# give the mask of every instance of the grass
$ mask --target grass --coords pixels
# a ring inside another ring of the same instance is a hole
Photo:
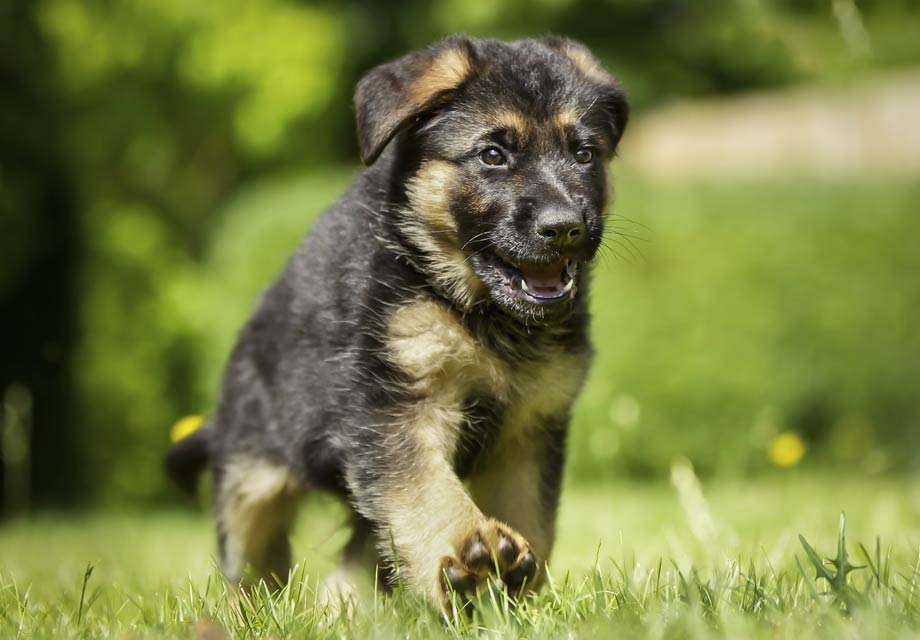
[[[316,602],[316,587],[346,537],[341,509],[321,497],[306,504],[295,541],[300,563],[288,588],[272,595],[259,590],[237,599],[213,568],[211,523],[197,512],[47,514],[11,522],[0,529],[0,637],[53,638],[128,638],[151,637],[215,638],[346,637],[628,637],[757,638],[916,637],[920,629],[920,484],[908,478],[786,475],[745,482],[720,481],[702,490],[692,471],[677,465],[671,485],[571,486],[565,493],[559,523],[559,539],[548,586],[535,598],[516,608],[499,594],[483,600],[476,617],[446,623],[406,592],[375,596],[369,585],[356,614],[350,618],[335,617]],[[847,512],[846,553],[839,518],[840,511]]]

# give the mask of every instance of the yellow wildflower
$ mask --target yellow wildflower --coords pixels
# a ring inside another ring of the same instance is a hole
[[[787,431],[779,434],[771,441],[768,450],[768,458],[775,465],[781,467],[792,467],[798,464],[804,456],[806,449],[806,445],[800,435],[794,432]]]
[[[170,432],[171,441],[175,443],[187,437],[199,429],[204,424],[204,417],[200,415],[189,415],[178,420],[173,426]]]

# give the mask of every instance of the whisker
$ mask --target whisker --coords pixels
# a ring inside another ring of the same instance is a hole
[[[628,245],[614,238],[612,240],[616,246],[620,247],[628,253],[630,260],[636,261],[638,257],[636,252]],[[607,245],[612,247],[614,245]]]
[[[647,225],[636,220],[628,217],[618,213],[617,214],[611,215],[607,222],[608,225],[618,222],[626,222],[635,225],[653,233],[653,229]]]
[[[475,235],[469,239],[461,246],[461,250],[465,250],[468,245],[488,235],[489,231],[484,231]]]

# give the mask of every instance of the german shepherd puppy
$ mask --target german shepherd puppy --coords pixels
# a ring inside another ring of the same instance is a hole
[[[228,363],[218,408],[206,427],[176,444],[167,457],[167,469],[180,484],[193,488],[197,471],[206,464],[212,473],[222,569],[230,581],[240,581],[248,564],[256,577],[285,580],[292,562],[288,534],[302,493],[320,488],[340,495],[353,509],[354,532],[342,567],[357,564],[369,539],[376,541],[376,561],[435,606],[447,606],[451,591],[467,598],[490,578],[499,578],[515,597],[539,587],[553,543],[570,408],[585,376],[590,356],[586,297],[591,263],[599,247],[611,189],[606,169],[628,120],[624,91],[581,44],[559,38],[503,42],[457,36],[373,69],[358,84],[355,99],[361,158],[367,166],[344,196],[318,220],[242,330]]]

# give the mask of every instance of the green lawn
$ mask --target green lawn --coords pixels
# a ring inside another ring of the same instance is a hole
[[[482,616],[448,625],[405,593],[374,598],[370,588],[353,619],[334,619],[315,603],[316,582],[330,567],[345,536],[341,509],[320,498],[307,503],[295,540],[297,556],[304,558],[289,589],[270,597],[257,593],[234,605],[214,568],[211,525],[206,516],[192,512],[49,514],[0,526],[0,637],[55,638],[203,637],[212,638],[482,636],[521,637],[762,637],[915,637],[920,631],[920,481],[905,477],[859,477],[842,472],[833,478],[791,473],[756,481],[721,481],[699,489],[693,474],[677,472],[673,485],[629,484],[567,487],[559,522],[559,539],[551,570],[552,580],[536,599],[515,609],[499,598],[481,603]],[[850,573],[847,586],[836,586],[838,596],[822,594],[830,585],[812,579],[816,572],[797,537],[801,532],[822,556],[836,556],[839,512],[847,515],[847,545],[852,565],[868,564],[862,548],[868,552],[871,566]],[[88,563],[94,570],[83,587]],[[795,559],[802,563],[808,578],[803,578]]]

